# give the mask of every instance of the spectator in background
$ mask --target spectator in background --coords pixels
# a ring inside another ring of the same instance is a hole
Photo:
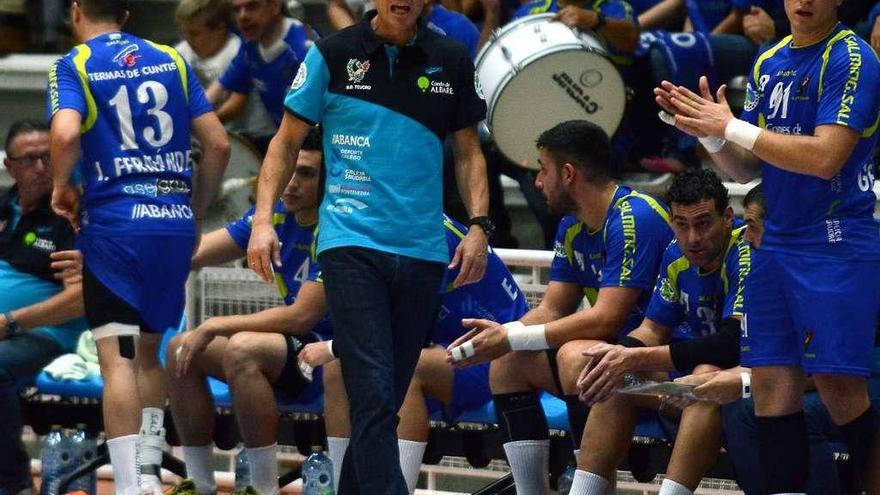
[[[87,326],[83,319],[82,286],[78,281],[64,287],[53,277],[50,256],[59,250],[72,249],[74,242],[74,232],[66,220],[54,214],[50,207],[51,179],[49,165],[49,134],[46,125],[38,121],[22,120],[13,124],[6,137],[4,166],[15,181],[11,189],[0,192],[0,294],[0,389],[0,495],[22,495],[31,493],[30,459],[21,442],[22,427],[17,382],[37,372],[56,357],[66,352],[73,352],[79,335]]]
[[[0,0],[0,54],[22,52],[26,50],[28,41],[28,34],[29,24],[27,16],[26,2],[23,0]]]
[[[242,44],[241,38],[233,31],[233,21],[231,5],[228,0],[182,0],[175,10],[175,20],[184,38],[175,48],[194,70],[203,86],[207,88],[221,77],[239,52]],[[259,94],[252,90],[248,95],[245,110],[241,117],[227,123],[227,129],[245,131],[253,135],[273,134],[275,127],[264,106],[259,100]]]
[[[245,110],[248,94],[255,88],[276,129],[280,123],[283,113],[283,100],[308,49],[317,36],[314,30],[299,21],[282,15],[282,0],[231,0],[236,24],[244,41],[235,57],[220,78],[208,87],[206,95],[213,105],[218,105],[217,115],[224,124],[241,116]],[[265,152],[274,130],[269,133],[243,133],[261,152]]]
[[[744,211],[743,218],[747,227],[744,236],[754,249],[760,248],[764,230],[764,220],[766,213],[764,204],[763,189],[761,183],[748,191],[746,195],[743,199],[743,205]]]

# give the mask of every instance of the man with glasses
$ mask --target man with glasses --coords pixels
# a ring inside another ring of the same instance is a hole
[[[55,215],[50,207],[49,133],[44,123],[31,120],[23,120],[12,124],[5,142],[6,157],[3,164],[15,183],[10,189],[0,191],[0,294],[0,388],[0,495],[31,494],[33,486],[30,471],[30,459],[21,442],[22,427],[17,388],[18,380],[33,374],[59,355],[74,350],[79,334],[86,328],[82,315],[82,292],[80,283],[62,284],[53,277],[50,258],[53,252],[72,248],[75,234],[66,220]]]

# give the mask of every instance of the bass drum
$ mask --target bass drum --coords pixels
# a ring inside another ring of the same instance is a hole
[[[542,132],[563,121],[579,119],[591,121],[604,129],[609,136],[613,135],[623,118],[626,102],[625,86],[619,71],[609,59],[607,52],[595,35],[570,28],[559,22],[552,22],[553,14],[541,14],[523,18],[513,22],[496,32],[477,57],[476,71],[488,105],[487,125],[498,147],[507,158],[521,166],[538,169],[535,141]]]

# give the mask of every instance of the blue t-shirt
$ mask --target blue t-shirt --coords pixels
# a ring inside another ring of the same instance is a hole
[[[443,141],[448,134],[474,125],[485,117],[486,108],[475,81],[473,62],[463,45],[431,30],[421,23],[412,43],[399,50],[394,63],[390,63],[384,41],[375,34],[369,23],[376,12],[371,12],[359,23],[320,40],[310,49],[285,101],[286,109],[303,121],[323,125],[327,181],[320,211],[321,234],[318,240],[317,252],[337,247],[359,247],[444,263],[449,260],[442,227],[442,167]]]
[[[663,0],[627,0],[629,4],[633,7],[636,15],[639,15],[653,7],[661,2]]]
[[[611,203],[602,228],[590,233],[587,227],[574,216],[565,216],[560,222],[554,248],[555,254],[550,271],[550,280],[579,284],[590,304],[595,304],[600,289],[606,287],[630,287],[642,290],[638,303],[632,310],[622,331],[622,336],[642,323],[664,251],[673,237],[666,206],[650,196],[635,192],[624,186],[618,186]]]
[[[285,35],[272,47],[264,49],[256,42],[243,41],[237,54],[219,80],[222,86],[228,91],[247,94],[255,87],[259,93],[262,102],[277,126],[281,123],[284,111],[284,98],[299,67],[313,41],[317,36],[313,30],[297,20],[285,18]]]
[[[280,201],[273,212],[272,222],[281,244],[281,267],[275,269],[275,282],[286,305],[293,304],[304,281],[320,281],[320,267],[318,262],[312,258],[311,253],[316,224],[301,225],[293,213],[288,212]],[[236,244],[243,249],[247,248],[252,229],[254,208],[252,208],[239,219],[229,224],[226,229]],[[325,315],[313,330],[326,339],[332,338],[332,327],[330,323],[329,315]]]
[[[724,259],[720,268],[708,273],[703,273],[689,262],[676,241],[672,242],[665,251],[657,282],[645,317],[673,330],[672,341],[680,341],[715,333],[723,319],[742,316],[744,282],[751,265],[751,248],[743,237],[744,226],[733,231],[724,255]]]
[[[451,270],[447,269],[444,276],[441,304],[431,338],[432,342],[447,346],[466,332],[461,323],[462,318],[473,318],[486,319],[502,323],[519,320],[529,309],[527,300],[504,263],[496,253],[490,251],[484,276],[479,282],[462,286],[456,289],[450,285],[458,275],[459,269]],[[446,216],[444,222],[447,244],[450,252],[454,252],[468,229]]]
[[[72,109],[82,114],[80,168],[84,189],[81,221],[84,233],[92,232],[113,235],[194,235],[193,213],[190,206],[192,167],[190,148],[190,121],[212,110],[195,74],[174,49],[147,41],[127,33],[115,32],[100,35],[77,47],[56,62],[49,73],[47,106],[49,120],[61,109]]]
[[[762,160],[761,167],[767,214],[761,249],[773,250],[822,257],[867,260],[880,260],[880,234],[877,221],[873,217],[876,199],[874,192],[873,151],[877,142],[877,127],[880,116],[880,63],[871,47],[850,30],[839,24],[824,40],[806,47],[792,48],[790,35],[759,54],[750,75],[742,119],[774,132],[799,135],[813,135],[816,127],[823,125],[838,125],[848,127],[861,135],[854,150],[836,176],[829,180],[786,171]]]
[[[624,0],[593,0],[582,8],[600,13],[608,19],[625,20],[638,25],[637,15],[630,3]],[[554,13],[559,11],[559,6],[557,0],[533,0],[520,6],[513,14],[511,20],[514,20],[531,15],[547,13]],[[608,51],[611,59],[615,64],[624,65],[631,63],[631,55],[620,52],[609,45],[606,40],[601,34],[597,33],[597,37],[603,44]]]
[[[428,26],[437,32],[463,43],[467,48],[472,58],[476,58],[477,46],[480,35],[479,30],[468,17],[458,12],[448,10],[441,5],[437,4],[432,7],[431,14],[428,19]]]

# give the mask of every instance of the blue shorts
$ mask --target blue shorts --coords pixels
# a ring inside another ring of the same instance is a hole
[[[185,285],[189,273],[195,238],[191,236],[107,236],[82,233],[77,240],[77,246],[82,252],[86,268],[107,290],[125,303],[139,316],[142,330],[160,334],[169,328],[178,326],[185,306]],[[85,304],[89,305],[89,294],[84,292]]]
[[[880,261],[848,261],[819,258],[755,249],[752,256],[750,273],[744,288],[745,313],[742,323],[741,364],[750,367],[785,365],[801,366],[806,372],[869,377],[880,306]]]
[[[492,398],[489,386],[489,362],[461,369],[454,369],[452,398],[451,403],[446,407],[439,401],[432,398],[426,398],[429,413],[442,412],[445,420],[454,421],[465,411],[475,409],[487,403]]]

